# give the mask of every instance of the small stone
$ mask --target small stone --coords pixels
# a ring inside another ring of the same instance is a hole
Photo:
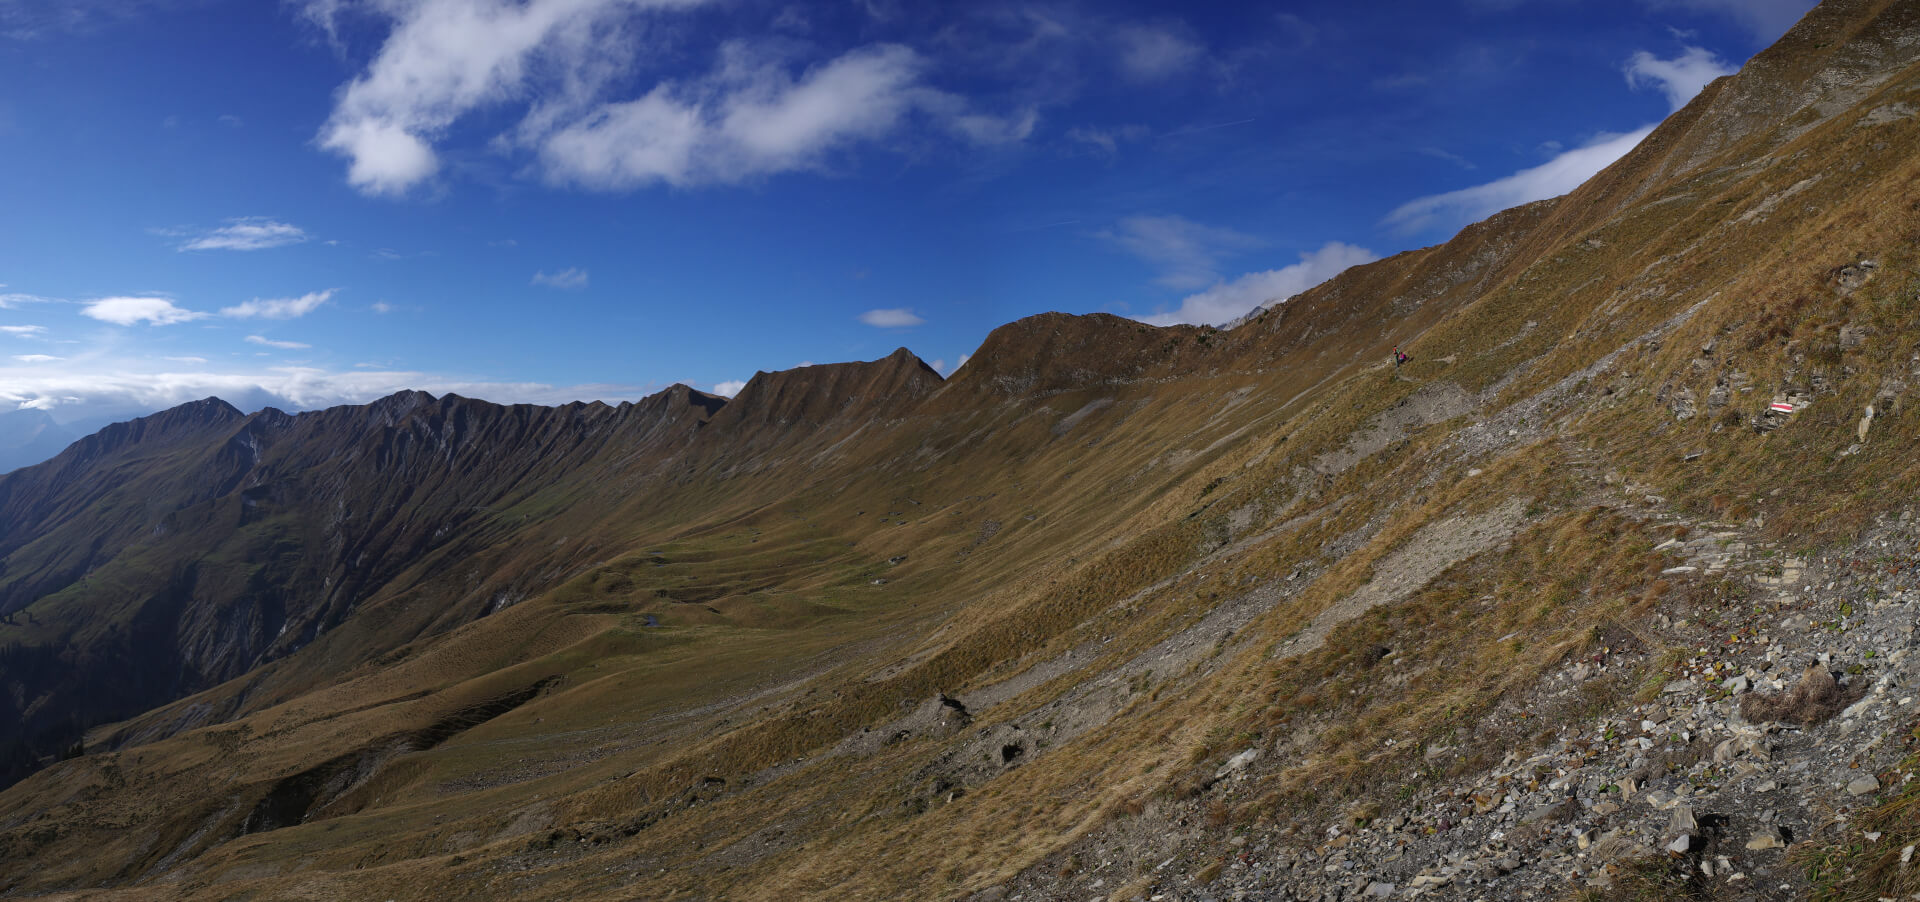
[[[1903,866],[1910,863],[1915,850],[1915,845],[1910,844],[1902,849],[1900,860]]]
[[[1878,842],[1883,834],[1881,832],[1873,831],[1863,833],[1863,835],[1868,842]]]
[[[1681,834],[1668,844],[1666,848],[1671,853],[1677,855],[1684,855],[1691,846],[1691,837],[1687,834]]]
[[[1778,784],[1776,781],[1769,779],[1756,784],[1752,789],[1753,792],[1758,793],[1770,792],[1778,788]]]
[[[1575,837],[1575,842],[1578,849],[1582,850],[1586,850],[1593,844],[1595,836],[1595,831],[1591,829],[1578,832]]]
[[[1650,806],[1657,810],[1667,810],[1677,803],[1677,797],[1671,792],[1663,790],[1655,790],[1645,794],[1644,801]]]
[[[1260,751],[1255,748],[1249,748],[1233,756],[1217,771],[1215,779],[1219,779],[1245,768],[1260,756]]]
[[[1875,792],[1881,787],[1876,778],[1869,774],[1856,778],[1848,783],[1845,788],[1850,795],[1860,796]]]
[[[1785,845],[1780,836],[1778,829],[1773,827],[1769,827],[1757,832],[1750,838],[1745,847],[1749,850],[1764,850],[1781,848]]]
[[[1593,806],[1592,811],[1599,816],[1604,816],[1612,814],[1620,810],[1620,806],[1616,803],[1609,801],[1603,801]]]
[[[1683,804],[1679,804],[1673,807],[1668,829],[1672,832],[1683,833],[1691,833],[1699,828],[1690,806]]]

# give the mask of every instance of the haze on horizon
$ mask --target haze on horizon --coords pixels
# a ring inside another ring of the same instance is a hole
[[[1367,261],[1434,242],[1499,209],[1565,192],[1627,151],[1670,112],[1783,33],[1813,0],[1478,0],[1380,5],[1310,2],[1195,10],[1170,4],[992,3],[940,10],[887,0],[839,4],[686,0],[296,0],[272,5],[222,0],[15,0],[0,11],[0,134],[14,162],[0,177],[11,207],[0,240],[0,416],[30,410],[85,428],[215,394],[246,410],[359,403],[409,387],[505,402],[629,401],[678,381],[730,395],[755,371],[880,356],[903,344],[949,374],[994,326],[1034,313],[1106,311],[1155,323],[1226,321]]]

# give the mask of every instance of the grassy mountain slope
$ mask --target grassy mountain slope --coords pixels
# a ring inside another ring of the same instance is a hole
[[[905,351],[879,361],[760,374],[730,403],[678,389],[634,406],[530,409],[413,395],[291,418],[204,402],[89,439],[50,463],[0,478],[0,609],[13,718],[54,738],[19,755],[57,751],[74,725],[45,720],[105,672],[148,693],[98,710],[80,756],[50,764],[0,795],[0,891],[120,898],[879,898],[1130,893],[1221,879],[1229,836],[1322,855],[1325,823],[1358,824],[1473,788],[1506,761],[1654,697],[1698,637],[1681,628],[1763,607],[1754,587],[1782,572],[1690,569],[1673,544],[1716,528],[1803,558],[1856,540],[1920,489],[1913,353],[1920,326],[1920,6],[1831,0],[1739,75],[1715,84],[1626,158],[1571,195],[1501,213],[1444,244],[1358,268],[1231,331],[1048,314],[1003,326],[945,383]],[[1575,691],[1545,693],[1568,667],[1605,667]],[[1415,354],[1404,369],[1385,361],[1394,342]],[[1775,399],[1801,406],[1789,419],[1764,412]]]

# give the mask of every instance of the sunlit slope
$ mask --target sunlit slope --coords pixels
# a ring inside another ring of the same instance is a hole
[[[1194,798],[1243,746],[1285,747],[1287,762],[1258,795],[1219,802],[1222,824],[1293,818],[1317,824],[1384,787],[1435,779],[1417,749],[1470,737],[1459,768],[1529,740],[1509,705],[1550,666],[1633,625],[1651,601],[1678,595],[1652,522],[1597,505],[1588,447],[1625,479],[1703,516],[1765,519],[1763,529],[1808,545],[1842,538],[1919,486],[1911,350],[1920,332],[1913,4],[1827,3],[1746,73],[1720,84],[1575,195],[1506,212],[1444,244],[1357,269],[1231,332],[1049,314],[1004,326],[946,383],[909,357],[759,376],[739,398],[675,431],[583,437],[549,472],[530,451],[522,474],[302,647],[120,726],[93,731],[94,753],[53,765],[0,796],[0,878],[11,891],[87,890],[105,897],[950,898],[1002,882],[1157,799]],[[1788,428],[1757,431],[1776,393],[1809,406]],[[1879,404],[1870,443],[1856,441],[1860,410]],[[1399,654],[1392,679],[1372,667],[1386,644]],[[1416,358],[1397,371],[1384,354],[1396,342]],[[467,490],[450,475],[419,499]],[[473,459],[516,456],[505,437]]]

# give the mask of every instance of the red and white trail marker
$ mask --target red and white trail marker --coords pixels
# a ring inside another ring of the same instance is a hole
[[[1784,413],[1789,414],[1795,412],[1795,405],[1788,403],[1772,403],[1768,409],[1773,412]]]

